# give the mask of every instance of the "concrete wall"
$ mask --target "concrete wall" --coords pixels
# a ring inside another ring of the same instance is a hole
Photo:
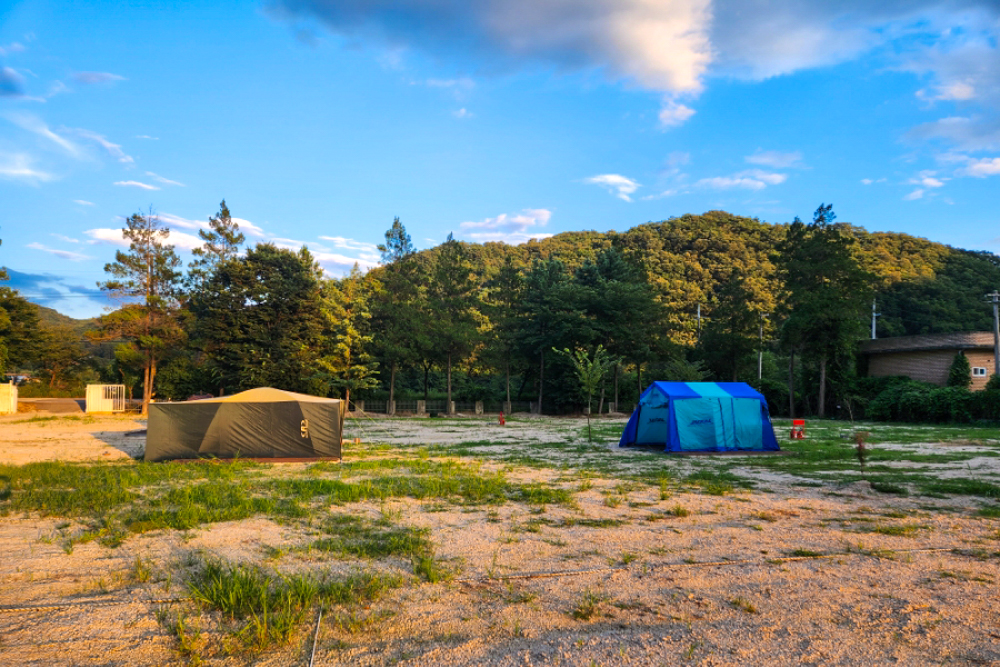
[[[869,354],[868,375],[871,377],[904,376],[942,386],[947,384],[948,374],[957,350],[905,351]],[[972,367],[985,367],[988,374],[984,377],[973,377],[972,390],[984,389],[989,377],[993,374],[994,362],[992,351],[972,350],[964,351]]]

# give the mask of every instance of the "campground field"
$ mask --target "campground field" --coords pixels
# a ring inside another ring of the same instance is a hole
[[[625,419],[595,419],[591,443],[582,418],[514,418],[501,428],[493,418],[415,419],[348,419],[343,462],[146,464],[135,460],[144,450],[143,421],[119,417],[37,416],[27,413],[0,418],[0,665],[309,665],[454,665],[730,665],[763,664],[861,665],[1000,664],[1000,428],[807,422],[807,440],[788,441],[788,422],[775,423],[784,455],[680,456],[615,447]],[[863,472],[853,447],[855,431],[867,432],[868,454]]]

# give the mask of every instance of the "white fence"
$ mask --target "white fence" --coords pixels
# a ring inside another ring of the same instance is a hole
[[[125,385],[86,385],[86,413],[106,413],[125,412]]]
[[[18,398],[18,388],[11,382],[7,384],[0,384],[0,414],[12,414],[17,412]]]

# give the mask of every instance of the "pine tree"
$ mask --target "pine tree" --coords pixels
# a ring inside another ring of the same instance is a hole
[[[232,220],[230,212],[224,199],[220,204],[220,209],[216,216],[209,216],[209,230],[200,229],[197,234],[204,242],[202,246],[192,250],[192,254],[196,257],[189,265],[188,283],[195,288],[206,280],[220,263],[236,258],[245,239],[244,233],[240,232],[238,223]]]
[[[149,404],[155,394],[154,385],[158,366],[161,360],[183,340],[184,334],[179,321],[179,304],[177,298],[180,285],[179,260],[172,246],[165,244],[170,232],[150,210],[145,216],[138,212],[128,218],[122,232],[124,238],[130,242],[129,252],[117,251],[115,262],[106,264],[104,270],[114,278],[97,284],[103,290],[109,292],[112,297],[127,302],[122,308],[100,318],[100,333],[97,338],[106,340],[125,339],[141,360],[143,387],[143,414],[147,413]]]
[[[415,253],[415,248],[409,235],[400,221],[399,217],[395,217],[390,229],[386,231],[385,236],[386,242],[377,246],[378,250],[381,252],[383,264],[388,264],[399,261]]]
[[[947,382],[947,386],[968,389],[972,385],[971,368],[970,362],[963,352],[959,351],[955,356],[953,361],[950,367]]]

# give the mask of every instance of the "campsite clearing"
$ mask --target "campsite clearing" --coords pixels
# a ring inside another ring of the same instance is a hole
[[[1000,661],[1000,614],[994,600],[1000,577],[1000,429],[809,422],[807,440],[788,442],[786,421],[774,425],[787,456],[675,457],[648,449],[616,448],[625,419],[597,419],[594,444],[588,444],[582,419],[516,418],[502,428],[490,419],[349,419],[345,435],[364,443],[345,447],[343,461],[270,465],[247,462],[176,465],[133,462],[144,446],[141,421],[107,417],[33,419],[18,415],[0,419],[0,600],[0,664],[309,664],[318,611],[324,607],[315,654],[316,665],[645,664],[987,664]],[[869,433],[869,459],[863,477],[849,436],[857,429]]]

